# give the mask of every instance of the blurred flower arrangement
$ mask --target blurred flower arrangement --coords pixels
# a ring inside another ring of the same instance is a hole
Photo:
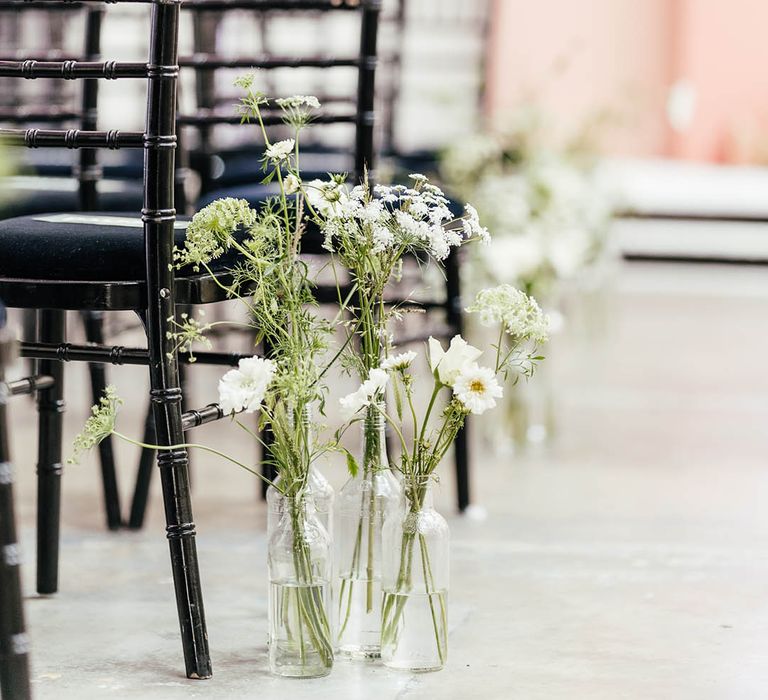
[[[532,376],[539,360],[538,346],[547,340],[548,319],[531,296],[507,284],[480,291],[468,311],[494,329],[494,362],[488,367],[477,363],[484,351],[455,336],[447,349],[431,338],[427,347],[432,386],[426,408],[420,405],[414,366],[416,351],[398,352],[389,330],[405,310],[384,297],[389,282],[398,278],[406,254],[439,265],[454,247],[490,241],[476,210],[468,204],[463,215],[455,218],[442,191],[422,175],[411,175],[411,185],[371,186],[366,179],[349,187],[343,174],[306,182],[301,178],[299,136],[318,104],[315,97],[299,96],[276,101],[295,137],[271,143],[261,117],[268,98],[254,91],[249,75],[236,83],[246,92],[240,106],[243,120],[259,123],[264,141],[264,182],[277,182],[280,193],[255,210],[244,200],[219,199],[198,212],[189,224],[183,246],[175,250],[174,264],[207,272],[247,310],[256,344],[264,341],[265,357],[244,358],[219,381],[219,406],[237,427],[262,444],[279,477],[270,483],[269,579],[269,661],[273,674],[312,678],[330,673],[336,648],[349,649],[351,658],[378,658],[399,669],[434,670],[442,667],[447,657],[447,526],[428,503],[429,485],[469,414],[484,415],[503,395],[502,383]],[[312,474],[319,456],[331,450],[344,453],[350,477],[348,524],[340,533],[339,630],[334,630],[330,601],[333,568],[331,534],[317,516]],[[114,429],[121,400],[111,387],[75,441],[75,458],[110,434],[152,449],[201,448],[260,476],[258,470],[210,446],[188,443],[164,448],[135,441]],[[325,414],[329,371],[334,366],[358,378],[360,387],[338,401],[341,417],[331,438],[317,442],[308,414],[313,403]],[[314,274],[301,249],[309,231],[320,236],[336,281],[335,315],[331,320],[319,313]],[[176,350],[191,350],[212,326],[183,315],[168,334]],[[344,446],[345,431],[359,420],[363,425],[363,460]],[[384,420],[397,436],[400,449],[390,471],[384,443]],[[268,428],[272,438],[267,442],[237,417],[240,412],[260,414],[260,428]],[[239,260],[223,276],[215,274],[211,262],[234,250]],[[388,406],[386,394],[390,388],[395,410]],[[345,639],[346,629],[361,632]]]
[[[466,277],[468,287],[477,289],[490,284],[511,284],[540,299],[552,319],[552,333],[556,334],[569,314],[578,315],[589,329],[599,326],[601,292],[610,276],[613,258],[609,235],[613,214],[613,196],[598,176],[594,146],[597,121],[586,123],[577,136],[558,149],[542,113],[534,108],[521,109],[503,130],[475,134],[445,152],[441,165],[442,176],[453,193],[472,201],[492,235],[490,246],[474,249]],[[546,376],[539,381],[509,396],[497,418],[513,428],[513,447],[549,439],[555,428],[554,399]],[[498,426],[489,426],[489,435],[498,435]],[[493,445],[502,449],[504,443],[494,438]]]

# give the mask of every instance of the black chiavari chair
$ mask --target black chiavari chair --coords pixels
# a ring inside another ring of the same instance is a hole
[[[31,59],[0,62],[0,77],[39,79],[144,79],[147,84],[146,122],[144,132],[113,130],[0,129],[0,139],[28,148],[47,147],[82,149],[144,149],[143,208],[136,218],[101,213],[33,215],[0,221],[0,295],[10,307],[41,309],[38,341],[21,343],[21,356],[38,358],[40,376],[23,380],[21,393],[38,392],[40,433],[61,436],[63,408],[62,362],[77,361],[148,366],[156,444],[171,446],[184,442],[183,431],[223,417],[217,405],[182,413],[178,367],[190,357],[175,352],[170,325],[177,306],[217,302],[224,298],[220,285],[209,276],[172,269],[172,248],[184,238],[184,222],[177,219],[174,206],[179,0],[150,0],[152,21],[149,56],[147,62],[102,61],[36,61]],[[187,453],[182,449],[160,449],[157,456],[166,518],[166,525],[187,676],[192,679],[212,676],[189,486]],[[58,587],[59,514],[61,495],[61,440],[39,439],[37,588],[40,593],[54,593]],[[147,332],[147,349],[69,344],[65,336],[65,309],[130,310],[138,314]],[[197,363],[235,365],[240,358],[237,354],[196,353]],[[234,264],[224,257],[222,267]],[[62,0],[47,0],[46,6]]]
[[[28,639],[25,630],[20,572],[20,559],[15,520],[13,490],[13,473],[11,465],[6,406],[11,389],[5,382],[5,367],[15,354],[15,340],[6,326],[6,315],[4,306],[0,302],[0,696],[4,700],[27,700],[31,697],[28,656]]]

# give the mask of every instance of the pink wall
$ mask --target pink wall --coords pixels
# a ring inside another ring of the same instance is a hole
[[[489,47],[486,107],[490,117],[503,121],[504,115],[529,96],[541,104],[565,132],[572,131],[597,111],[607,109],[616,114],[614,126],[603,131],[605,151],[616,155],[671,156],[709,160],[754,160],[768,120],[768,4],[767,0],[536,0],[495,0]],[[684,88],[675,94],[682,95],[682,116],[677,129],[671,129],[666,110],[672,85]],[[768,138],[764,149],[768,161]]]

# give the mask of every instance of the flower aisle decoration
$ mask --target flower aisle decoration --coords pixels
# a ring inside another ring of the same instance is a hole
[[[359,460],[348,451],[352,475],[339,494],[337,510],[338,630],[338,652],[348,658],[373,659],[380,657],[382,548],[381,537],[385,514],[399,503],[401,487],[389,468],[384,429],[384,394],[391,369],[407,367],[415,355],[411,351],[393,356],[388,323],[402,314],[400,306],[387,303],[385,291],[393,280],[398,280],[405,256],[417,256],[420,261],[441,265],[452,249],[473,241],[487,240],[487,231],[480,225],[475,211],[469,206],[465,217],[454,217],[441,190],[422,175],[410,175],[411,185],[370,186],[367,180],[351,188],[339,177],[307,183],[308,198],[324,234],[324,248],[331,254],[334,264],[350,282],[353,303],[347,305],[348,316],[345,367],[361,380],[359,389],[340,400],[341,413],[362,423],[362,456]],[[339,286],[339,299],[346,292]]]
[[[395,468],[402,476],[403,492],[398,508],[387,512],[382,534],[382,561],[381,655],[385,664],[394,668],[420,671],[439,670],[447,660],[447,603],[449,556],[449,533],[446,521],[434,510],[430,488],[438,465],[451,447],[468,414],[481,415],[494,407],[503,394],[502,381],[516,382],[521,375],[531,376],[541,358],[535,351],[547,338],[547,320],[534,300],[518,290],[505,285],[480,293],[468,311],[479,315],[484,322],[496,324],[500,328],[493,367],[477,364],[484,351],[470,345],[460,336],[455,336],[446,350],[434,337],[429,340],[429,366],[432,372],[432,390],[426,409],[420,412],[416,406],[416,378],[412,371],[417,355],[412,352],[387,359],[381,366],[389,377],[394,397],[394,412],[386,410],[382,401],[370,404],[391,426],[400,444],[400,455]],[[369,395],[368,382],[385,383],[377,374],[382,369],[372,369],[356,395]],[[356,402],[348,396],[345,400],[362,412],[369,408],[365,401]],[[444,394],[447,399],[444,408],[438,410],[439,400]]]
[[[183,246],[175,251],[174,262],[178,267],[189,266],[208,273],[245,307],[257,343],[262,341],[267,356],[241,359],[237,368],[227,372],[219,382],[219,405],[237,426],[263,445],[278,476],[271,484],[269,548],[269,659],[272,672],[282,676],[313,677],[329,674],[333,663],[333,638],[331,620],[332,550],[329,534],[318,518],[312,491],[314,461],[333,444],[315,444],[308,416],[311,405],[325,402],[325,375],[331,363],[321,365],[327,355],[333,325],[318,314],[309,267],[301,257],[301,242],[306,229],[304,196],[299,173],[299,132],[311,119],[310,110],[317,106],[316,98],[301,96],[277,101],[287,125],[294,129],[294,138],[271,143],[264,128],[261,111],[268,100],[252,89],[253,78],[248,76],[236,82],[246,93],[240,104],[243,121],[258,121],[265,141],[264,182],[278,182],[280,193],[255,211],[245,201],[228,198],[215,201],[193,216]],[[78,453],[110,433],[141,445],[113,429],[118,401],[112,390],[95,412],[75,446]],[[174,326],[177,349],[189,350],[214,324],[201,324],[186,317]],[[237,418],[237,413],[260,412],[260,429],[268,429],[272,439],[268,443]],[[209,264],[228,252],[237,252],[236,261],[223,275],[214,274]],[[220,451],[200,444],[187,444],[219,455],[257,475],[257,471]]]
[[[475,290],[490,284],[509,284],[537,297],[551,315],[553,336],[562,328],[566,315],[571,326],[591,332],[600,327],[600,318],[604,318],[604,289],[610,277],[613,256],[609,236],[615,200],[596,166],[591,138],[597,124],[588,122],[575,138],[559,147],[540,111],[528,108],[519,110],[505,130],[474,134],[445,153],[440,170],[451,190],[473,202],[493,236],[491,246],[476,249],[467,280]],[[548,440],[555,428],[555,401],[548,367],[538,381],[507,396],[498,420],[514,425],[512,448]],[[504,446],[495,437],[502,425],[486,425],[496,450]],[[549,353],[556,356],[556,346]]]

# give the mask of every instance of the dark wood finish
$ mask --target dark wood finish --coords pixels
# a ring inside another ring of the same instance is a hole
[[[5,327],[5,309],[0,305],[0,694],[4,700],[27,700],[31,699],[28,653],[28,638],[25,631],[23,600],[20,577],[20,558],[17,539],[14,508],[12,471],[6,413],[6,400],[8,395],[4,390],[4,365],[11,357],[15,343]]]

